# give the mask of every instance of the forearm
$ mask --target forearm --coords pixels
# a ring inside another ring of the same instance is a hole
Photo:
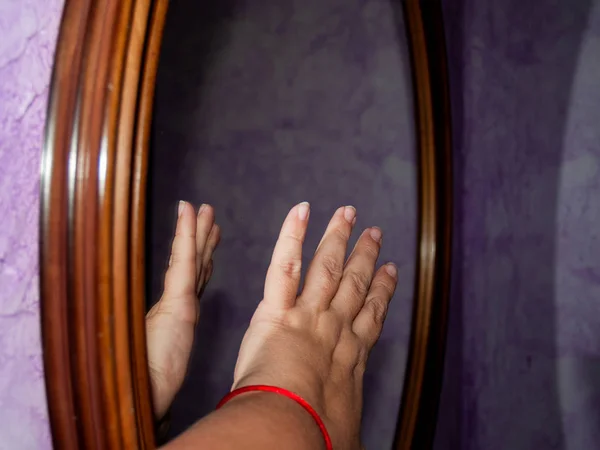
[[[294,401],[278,394],[263,392],[252,392],[234,398],[220,409],[205,417],[177,438],[164,447],[165,450],[208,449],[216,448],[224,450],[234,449],[239,450],[269,449],[278,450],[283,448],[293,450],[316,450],[325,448],[323,436],[311,415],[301,406]]]

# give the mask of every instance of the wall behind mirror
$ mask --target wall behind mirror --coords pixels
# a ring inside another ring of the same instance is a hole
[[[448,333],[447,362],[435,449],[584,449],[597,447],[600,436],[600,298],[600,200],[600,127],[600,1],[594,0],[519,2],[444,2],[453,108],[456,192],[453,295]]]
[[[175,221],[177,200],[186,199],[198,206],[205,201],[214,205],[222,233],[213,278],[201,301],[202,309],[188,377],[172,408],[171,436],[177,435],[197,419],[209,412],[230,388],[238,348],[253,311],[261,299],[264,277],[279,227],[289,207],[303,200],[312,202],[311,221],[303,258],[306,267],[331,214],[339,205],[352,204],[359,210],[352,246],[362,228],[378,224],[384,231],[384,243],[380,261],[393,260],[399,267],[399,283],[380,342],[373,351],[366,374],[363,437],[366,448],[390,448],[396,424],[408,347],[415,271],[417,201],[415,139],[410,65],[401,11],[394,11],[390,0],[307,0],[244,2],[240,0],[209,1],[173,0],[169,7],[158,74],[148,185],[148,308],[160,297]]]
[[[39,255],[39,186],[41,149],[52,65],[64,0],[24,0],[17,2],[0,2],[0,288],[0,448],[48,450],[52,447],[46,400],[40,331]]]

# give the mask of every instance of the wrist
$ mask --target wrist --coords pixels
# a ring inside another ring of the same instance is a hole
[[[293,375],[288,372],[284,374],[271,371],[262,370],[251,373],[235,382],[231,391],[254,385],[262,385],[275,386],[291,392],[299,396],[307,402],[319,415],[323,419],[325,419],[325,412],[322,391],[323,382],[318,375],[310,371],[300,370],[296,371]]]
[[[286,434],[298,444],[305,443],[298,448],[326,448],[324,436],[328,434],[323,423],[318,415],[307,402],[290,392],[278,392],[280,388],[274,388],[270,386],[265,387],[269,389],[273,389],[277,391],[253,390],[237,393],[231,398],[224,397],[225,402],[220,404],[217,408],[231,413],[242,410],[247,414],[251,414],[258,420],[267,422],[266,426]]]

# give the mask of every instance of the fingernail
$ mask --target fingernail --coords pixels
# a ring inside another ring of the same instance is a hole
[[[178,208],[178,217],[180,217],[183,211],[185,206],[185,202],[183,201],[179,201]]]
[[[356,209],[352,206],[346,206],[344,212],[344,217],[347,222],[351,224],[355,221],[356,215]]]
[[[380,243],[382,238],[382,233],[380,229],[376,227],[374,227],[370,229],[370,235],[375,242]]]
[[[206,208],[206,204],[202,204],[199,209],[198,214],[199,215],[201,215],[204,211]]]
[[[397,269],[394,263],[388,263],[385,268],[386,271],[391,277],[396,278],[397,274]]]
[[[308,218],[310,206],[308,202],[303,202],[298,205],[297,215],[298,213],[298,218],[302,221],[306,220]]]

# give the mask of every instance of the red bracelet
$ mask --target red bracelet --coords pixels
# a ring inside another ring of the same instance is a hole
[[[295,401],[305,409],[313,418],[319,427],[324,438],[327,450],[333,450],[332,442],[324,423],[318,414],[311,406],[308,402],[298,395],[288,390],[274,386],[264,385],[252,385],[236,389],[228,394],[221,400],[217,406],[217,410],[220,408],[226,403],[237,396],[247,392],[256,391],[272,392],[289,398]]]

